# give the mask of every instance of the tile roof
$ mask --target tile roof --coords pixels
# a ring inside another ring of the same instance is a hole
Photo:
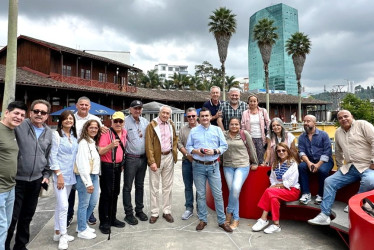
[[[47,88],[70,89],[73,91],[85,91],[111,95],[128,97],[135,99],[158,101],[183,102],[189,103],[204,102],[209,100],[209,91],[178,90],[153,89],[137,88],[137,92],[133,93],[127,92],[122,92],[110,89],[71,84],[54,80],[50,78],[29,70],[25,70],[21,68],[17,68],[17,85],[34,86]],[[270,94],[270,104],[298,104],[298,97],[289,95],[279,94]],[[329,102],[319,100],[311,98],[302,98],[302,105],[318,105],[329,104]],[[0,83],[5,83],[5,65],[0,65]],[[260,103],[265,103],[265,94],[257,94]],[[249,93],[241,93],[241,101],[247,101]]]
[[[96,55],[79,50],[56,44],[41,40],[31,37],[23,35],[21,35],[16,39],[18,40],[22,39],[30,41],[49,48],[58,51],[62,51],[64,52],[73,54],[84,57],[105,62],[124,67],[128,68],[133,71],[140,72],[142,72],[142,70],[138,68],[119,62],[108,58]],[[5,46],[4,48],[0,49],[0,53],[2,50],[6,50]]]

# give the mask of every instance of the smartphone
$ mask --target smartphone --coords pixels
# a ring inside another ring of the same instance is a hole
[[[41,184],[42,188],[46,190],[47,192],[48,190],[49,185],[48,184],[44,182],[44,183]]]
[[[311,171],[314,172],[315,168],[315,166],[313,165],[311,165]]]

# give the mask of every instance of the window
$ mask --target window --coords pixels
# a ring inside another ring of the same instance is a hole
[[[166,66],[162,66],[162,71],[166,71]]]
[[[71,76],[71,66],[65,65],[63,65],[63,70],[62,75],[65,76]]]
[[[180,68],[175,68],[175,72],[176,70],[178,73],[179,69]]]
[[[82,69],[81,70],[81,78],[84,79],[91,80],[91,72],[90,70]]]
[[[116,84],[118,83],[118,76],[114,76],[113,83]]]
[[[168,71],[173,71],[173,67],[168,67]]]
[[[104,73],[100,73],[99,71],[99,82],[106,82],[107,81],[106,78],[107,80],[107,75]]]

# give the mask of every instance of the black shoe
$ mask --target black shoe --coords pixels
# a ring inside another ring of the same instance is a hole
[[[110,232],[110,226],[107,224],[101,224],[99,227],[100,230],[102,234],[109,234]]]
[[[142,221],[147,221],[148,219],[147,215],[143,212],[141,211],[142,212],[138,212],[136,213],[136,217],[137,217]]]
[[[138,224],[138,220],[135,218],[133,214],[128,214],[130,215],[125,215],[127,216],[123,219],[129,224],[132,225],[136,225]]]
[[[92,213],[89,218],[87,222],[89,225],[95,225],[97,221],[97,220],[94,215],[94,213]]]
[[[124,228],[126,224],[124,222],[120,221],[117,219],[115,219],[111,224],[111,226],[118,228]]]

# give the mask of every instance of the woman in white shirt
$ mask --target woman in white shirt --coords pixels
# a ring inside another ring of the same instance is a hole
[[[298,169],[298,165],[293,157],[289,148],[285,143],[279,143],[276,147],[276,158],[269,177],[271,185],[270,187],[266,189],[257,206],[263,209],[262,217],[258,219],[256,224],[251,229],[256,232],[263,230],[269,223],[267,218],[270,211],[272,215],[273,224],[264,230],[265,233],[269,234],[281,231],[279,220],[280,216],[279,212],[280,208],[280,201],[296,201],[300,195],[300,186],[298,182],[299,176]]]
[[[92,239],[96,237],[95,230],[91,228],[86,224],[97,203],[99,196],[99,184],[100,162],[100,157],[96,146],[100,138],[100,124],[95,120],[89,120],[84,124],[81,135],[79,139],[78,151],[76,159],[76,177],[77,181],[76,188],[78,192],[78,210],[77,217],[78,223],[77,227],[78,237],[85,239]]]
[[[275,158],[275,148],[280,142],[284,142],[290,149],[296,161],[298,161],[297,150],[295,144],[295,137],[292,133],[288,132],[287,132],[281,119],[277,117],[276,117],[271,120],[269,128],[270,128],[270,131],[267,136],[267,148],[265,162],[262,164],[265,165],[272,166],[274,162]]]
[[[53,185],[56,199],[55,216],[54,214],[55,222],[55,233],[53,239],[55,241],[59,241],[59,249],[68,249],[68,242],[74,240],[74,237],[67,234],[67,222],[68,198],[73,185],[76,183],[76,178],[73,169],[78,147],[77,136],[75,125],[75,120],[73,112],[69,110],[65,110],[59,117],[59,120],[56,131],[54,132],[52,142],[51,152],[49,157],[50,167],[53,172]]]
[[[269,118],[267,110],[263,108],[258,107],[258,98],[255,94],[250,94],[248,98],[248,110],[244,111],[242,115],[241,122],[241,128],[248,131],[250,134],[255,147],[259,165],[260,164],[263,163],[265,150],[264,146],[266,143],[266,132],[269,126]]]

